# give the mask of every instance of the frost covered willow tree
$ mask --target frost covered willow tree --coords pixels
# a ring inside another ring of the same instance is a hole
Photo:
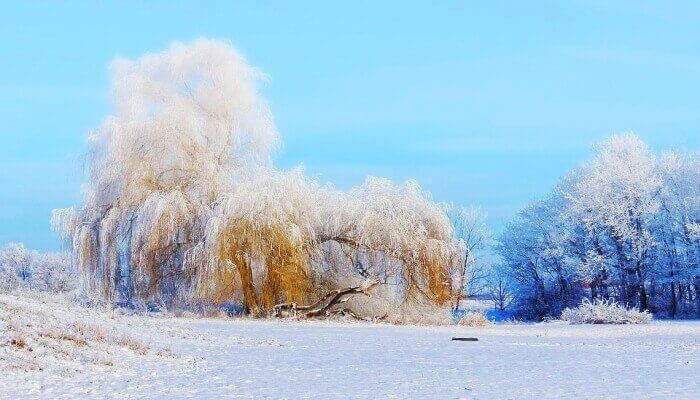
[[[170,307],[198,302],[217,303],[240,300],[252,313],[269,309],[277,302],[309,302],[339,282],[343,276],[379,278],[381,274],[394,278],[401,301],[417,299],[443,304],[450,296],[450,268],[456,243],[444,210],[435,204],[415,184],[397,185],[373,178],[359,188],[344,193],[305,178],[300,170],[280,172],[271,167],[270,156],[278,137],[268,106],[255,88],[262,75],[229,45],[218,41],[199,40],[189,44],[175,43],[164,53],[150,54],[135,61],[117,60],[112,67],[115,113],[89,136],[89,176],[82,208],[55,211],[53,224],[72,244],[74,261],[80,268],[83,293],[111,303],[157,303]],[[374,263],[365,277],[355,268],[358,260],[371,258]]]
[[[700,241],[692,232],[700,218],[700,182],[698,154],[668,154],[659,158],[652,155],[645,144],[633,134],[616,135],[601,143],[593,159],[564,178],[546,200],[538,202],[522,212],[514,223],[507,228],[500,240],[499,251],[506,267],[519,290],[517,303],[525,313],[535,317],[557,316],[563,307],[574,305],[583,298],[613,298],[625,304],[669,316],[700,314],[699,286],[700,272],[698,253]]]
[[[186,294],[181,290],[192,278],[192,271],[185,268],[186,256],[194,247],[203,242],[206,228],[213,206],[221,196],[233,189],[237,179],[266,160],[276,139],[276,132],[268,107],[257,93],[256,82],[262,75],[247,64],[242,56],[225,44],[202,40],[187,45],[177,43],[164,53],[147,55],[136,61],[116,60],[112,66],[113,98],[115,113],[89,135],[89,177],[82,210],[60,210],[55,213],[54,223],[73,243],[75,261],[80,267],[85,292],[110,301],[130,301],[132,294],[149,302],[162,298],[172,302]]]

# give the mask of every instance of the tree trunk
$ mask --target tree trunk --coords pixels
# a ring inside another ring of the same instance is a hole
[[[243,304],[245,312],[249,314],[255,314],[259,313],[259,304],[255,290],[253,280],[252,270],[247,262],[239,256],[235,261],[239,273],[244,294],[244,302]]]
[[[677,309],[676,292],[675,288],[675,284],[672,280],[671,285],[671,303],[670,310],[669,314],[671,318],[675,318],[676,317]]]
[[[700,318],[700,277],[695,277],[694,280],[694,291],[696,306],[696,312],[698,317]]]
[[[640,309],[643,311],[648,310],[648,300],[645,287],[644,282],[640,282],[642,283],[639,283],[639,291],[640,305]]]
[[[643,278],[640,264],[635,269],[635,274],[636,282],[635,282],[638,290],[640,310],[644,311],[648,310],[648,299],[645,286],[645,282]]]
[[[463,264],[460,273],[459,280],[459,284],[457,292],[455,296],[455,300],[453,308],[453,311],[458,311],[461,299],[463,293],[466,276],[467,268],[468,266],[469,250],[468,247],[465,251],[465,256]]]
[[[333,315],[341,315],[350,316],[357,319],[362,319],[375,320],[382,319],[387,316],[376,318],[378,317],[367,318],[361,317],[348,308],[336,308],[336,306],[346,303],[353,295],[362,294],[369,296],[369,292],[378,285],[378,282],[372,282],[365,285],[334,290],[328,293],[313,304],[306,306],[301,306],[294,303],[277,304],[273,309],[272,315],[280,317],[283,316],[289,316],[303,318],[326,318]]]

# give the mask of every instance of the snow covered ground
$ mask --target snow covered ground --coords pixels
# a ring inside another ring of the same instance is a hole
[[[0,300],[0,374],[0,398],[41,399],[218,398],[424,398],[428,399],[629,398],[700,399],[700,322],[656,322],[649,325],[625,326],[571,326],[558,323],[531,325],[498,325],[486,327],[421,327],[376,325],[356,323],[268,321],[130,316],[80,308],[49,296],[32,297],[1,295]],[[451,342],[451,336],[478,336],[479,342]],[[61,328],[70,332],[68,339],[41,333]],[[23,347],[10,343],[21,336],[26,343]]]

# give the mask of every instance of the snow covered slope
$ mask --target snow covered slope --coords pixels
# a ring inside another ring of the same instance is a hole
[[[686,399],[700,398],[700,322],[663,322],[632,326],[573,326],[557,323],[530,325],[499,325],[478,328],[460,327],[437,328],[362,324],[358,323],[265,321],[127,316],[79,308],[63,301],[50,305],[51,297],[43,297],[44,306],[22,296],[0,296],[3,335],[0,350],[0,398],[124,399],[129,398],[337,398],[514,399],[545,398],[663,398]],[[38,342],[36,331],[64,326],[70,329],[76,323],[102,327],[109,340],[90,336],[72,357],[45,358],[52,351]],[[33,361],[42,369],[29,367],[29,350],[12,345],[6,328],[8,315],[20,312],[34,325],[23,333],[28,343],[44,353],[44,358]],[[479,342],[455,342],[451,336],[478,336]],[[45,313],[53,307],[62,307],[53,313]]]

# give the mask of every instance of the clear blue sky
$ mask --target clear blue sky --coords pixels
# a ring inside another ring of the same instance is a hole
[[[271,78],[263,90],[271,104],[284,144],[276,156],[277,165],[284,168],[303,163],[307,173],[345,188],[360,183],[368,173],[400,181],[414,177],[439,200],[484,206],[496,231],[521,207],[546,192],[561,175],[590,156],[590,144],[616,132],[635,131],[657,151],[679,148],[698,150],[700,143],[700,3],[696,2],[606,1],[488,2],[381,2],[194,2],[72,2],[3,2],[0,19],[0,244],[18,240],[38,249],[56,249],[60,245],[49,229],[50,209],[80,204],[81,161],[88,129],[97,126],[110,109],[107,65],[116,56],[136,57],[145,52],[164,49],[173,40],[188,40],[203,36],[229,40]]]

